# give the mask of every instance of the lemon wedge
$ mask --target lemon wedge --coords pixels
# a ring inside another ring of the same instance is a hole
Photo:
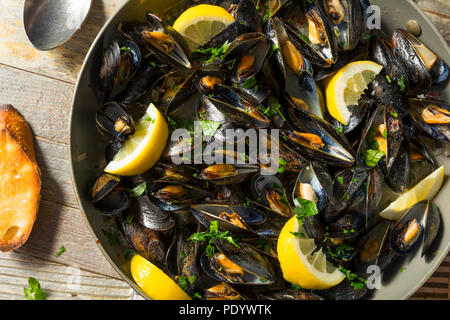
[[[220,6],[202,4],[190,8],[183,12],[174,23],[173,28],[177,31],[184,37],[192,51],[205,44],[235,21],[234,17],[230,13]]]
[[[444,166],[441,166],[421,181],[415,186],[406,192],[402,194],[399,198],[391,203],[388,207],[383,210],[380,214],[383,218],[391,220],[398,220],[403,215],[404,211],[411,207],[417,203],[424,200],[432,200],[435,196],[442,186],[444,178]]]
[[[277,249],[278,256],[284,279],[293,284],[298,285],[306,289],[326,289],[335,286],[345,279],[345,275],[330,263],[328,262],[322,249],[316,251],[317,248],[313,239],[304,236],[305,232],[300,226],[297,218],[294,216],[285,224],[278,238]],[[293,235],[301,232],[301,235]]]
[[[118,152],[113,159],[106,167],[104,171],[108,173],[126,176],[140,174],[145,172],[156,164],[160,157],[166,145],[168,137],[168,126],[164,117],[154,105],[150,104],[145,114],[136,124],[135,129],[135,133],[131,135]]]
[[[175,281],[174,281],[160,269],[140,255],[135,255],[131,260],[130,265],[130,269],[133,279],[149,298],[155,300],[191,300],[188,294],[181,289]]]
[[[356,61],[348,64],[342,68],[335,74],[325,81],[326,101],[328,110],[331,116],[346,126],[348,124],[351,116],[351,112],[348,107],[354,105],[358,105],[358,102],[363,92],[383,68],[382,66],[371,61]]]

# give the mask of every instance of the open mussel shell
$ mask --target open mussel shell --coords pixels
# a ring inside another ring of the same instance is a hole
[[[393,32],[392,39],[393,52],[397,58],[402,64],[408,74],[409,78],[414,85],[419,87],[426,88],[431,87],[433,83],[438,84],[445,82],[448,78],[449,74],[449,66],[440,58],[419,40],[407,31],[400,29],[398,29]]]
[[[222,62],[225,64],[230,63],[235,60],[240,58],[248,51],[254,47],[264,39],[266,39],[264,35],[258,32],[252,33],[245,33],[240,35],[233,40],[224,55]]]
[[[133,212],[135,217],[142,225],[151,230],[158,231],[162,231],[166,232],[171,230],[175,225],[175,221],[169,212],[165,212],[152,203],[146,195],[144,195],[137,197],[133,197],[130,207],[130,211]]]
[[[276,213],[282,216],[287,217],[292,216],[292,211],[289,202],[288,202],[285,189],[282,183],[278,177],[273,175],[257,175],[252,178],[251,182],[251,189],[253,196],[259,204]]]
[[[150,89],[151,91],[151,98],[155,104],[166,113],[172,115],[181,106],[188,108],[194,111],[195,107],[192,105],[185,105],[189,99],[195,92],[195,87],[193,83],[194,76],[199,65],[195,64],[190,70],[174,69],[163,75],[153,83]]]
[[[441,221],[439,209],[430,200],[425,200],[418,203],[408,210],[396,223],[390,235],[390,246],[395,253],[403,256],[411,253],[417,249],[423,242],[422,256],[426,253],[436,238],[440,225],[440,221]]]
[[[176,181],[154,180],[149,188],[149,198],[153,204],[165,211],[173,211],[188,207],[192,204],[199,201],[207,196],[208,192],[198,187],[196,187]]]
[[[270,47],[268,39],[264,36],[257,44],[237,58],[234,62],[233,67],[231,71],[232,77],[232,81],[235,83],[243,83],[251,78],[257,74],[261,69],[264,63],[265,59]]]
[[[228,230],[234,234],[244,237],[254,238],[258,236],[273,238],[277,238],[285,220],[278,218],[269,217],[264,213],[257,209],[245,206],[231,205],[201,204],[190,206],[195,217],[208,229],[211,221],[218,221],[219,223],[220,229]]]
[[[188,69],[192,67],[190,50],[184,38],[172,27],[164,22],[157,16],[148,12],[146,16],[149,23],[148,28],[141,31],[141,36],[152,51],[160,60],[165,61],[175,67],[187,68]]]
[[[260,129],[269,127],[271,120],[261,111],[262,107],[254,98],[246,94],[237,88],[216,84],[214,87],[214,97],[209,97],[209,101],[218,109],[219,109],[228,120],[237,125],[246,128],[253,128]]]
[[[195,85],[199,91],[206,95],[212,94],[214,90],[214,84],[224,84],[229,82],[229,74],[228,70],[221,65],[217,64],[212,64],[210,65],[202,66],[197,72],[195,76],[194,81]]]
[[[375,225],[372,229],[360,239],[358,246],[358,252],[356,261],[359,269],[365,272],[367,267],[371,265],[377,265],[383,271],[393,260],[395,256],[389,244],[389,236],[393,226],[392,222],[384,220]]]
[[[135,125],[132,117],[126,108],[120,104],[116,102],[109,102],[101,107],[100,111],[96,112],[96,121],[97,127],[102,132],[118,140],[122,141],[126,140],[128,136],[134,133],[135,129]]]
[[[263,285],[270,285],[275,282],[276,278],[269,260],[250,246],[244,243],[239,243],[239,248],[225,240],[221,239],[215,239],[215,245],[219,251],[210,258],[206,253],[201,256],[201,264],[204,272],[214,279],[232,284]]]
[[[110,216],[116,215],[123,211],[127,209],[130,204],[130,198],[127,192],[124,188],[120,187],[120,178],[111,174],[104,173],[96,181],[92,189],[91,196],[91,200],[95,208],[100,212],[105,215]]]
[[[142,58],[140,50],[138,46],[135,42],[128,40],[119,43],[115,41],[106,49],[101,67],[100,68],[100,90],[103,94],[104,101],[110,100],[114,98],[125,89],[129,81],[134,75],[140,66]]]
[[[220,164],[213,164],[203,169],[198,177],[203,180],[210,182],[217,185],[223,185],[236,183],[241,182],[245,180],[259,172],[259,167],[252,165],[242,165]]]
[[[206,288],[203,292],[203,297],[207,300],[241,300],[245,299],[238,291],[229,284],[225,282],[220,282],[208,288]]]
[[[327,122],[314,115],[294,106],[290,106],[289,113],[297,130],[286,130],[284,133],[296,150],[308,156],[313,160],[322,160],[332,165],[340,167],[349,167],[353,165],[355,161],[355,157],[351,148],[347,142],[337,135],[335,129]]]
[[[292,195],[293,201],[297,206],[297,198],[313,201],[316,205],[319,212],[323,210],[329,201],[332,201],[333,197],[333,181],[326,169],[316,164],[310,163],[299,172]]]
[[[411,112],[411,117],[415,124],[434,139],[444,143],[450,143],[450,107],[447,103],[439,101],[425,100],[410,98]]]
[[[338,58],[338,45],[330,24],[327,18],[321,9],[317,0],[304,0],[299,2],[293,1],[283,6],[277,14],[284,23],[289,34],[299,47],[306,58],[313,64],[326,68],[337,62]]]
[[[365,168],[371,168],[377,165],[379,161],[383,162],[388,170],[392,167],[399,151],[403,138],[402,122],[398,114],[389,106],[377,106],[364,131],[357,153],[357,158],[358,166]]]
[[[328,18],[328,20],[337,39],[339,46],[345,51],[350,51],[354,49],[359,42],[362,32],[362,11],[360,3],[360,0],[335,0],[331,1],[327,0],[320,0],[321,4],[324,11]]]

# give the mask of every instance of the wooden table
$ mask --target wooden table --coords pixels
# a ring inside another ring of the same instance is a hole
[[[36,137],[37,160],[42,170],[42,197],[39,214],[29,241],[15,252],[0,255],[0,299],[24,299],[23,287],[27,285],[27,279],[32,276],[38,279],[45,291],[49,293],[48,299],[141,299],[118,275],[102,255],[79,210],[71,179],[68,151],[69,136],[68,127],[72,96],[76,79],[84,58],[92,42],[102,26],[118,9],[127,0],[94,0],[92,10],[85,24],[72,40],[62,47],[48,52],[40,52],[30,47],[23,32],[22,17],[23,0],[2,0],[0,8],[0,104],[13,104],[30,123]],[[428,282],[414,295],[413,299],[449,299],[450,255],[445,261]],[[432,20],[450,43],[450,5],[448,0],[427,1],[419,0],[419,4]],[[67,251],[58,258],[54,256],[63,244]],[[80,283],[75,282],[79,277]]]

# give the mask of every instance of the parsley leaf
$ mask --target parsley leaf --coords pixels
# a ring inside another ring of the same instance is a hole
[[[144,182],[143,183],[130,190],[129,191],[131,197],[138,197],[142,195],[146,190],[147,186],[147,184],[148,183]]]
[[[217,122],[200,119],[200,121],[204,137],[205,136],[213,136],[221,124],[220,122]]]
[[[397,82],[398,86],[399,86],[401,91],[404,92],[405,92],[406,88],[404,76],[402,76]]]
[[[215,250],[214,243],[215,239],[222,239],[227,241],[232,244],[238,248],[240,247],[237,242],[233,237],[229,235],[229,231],[219,231],[219,221],[210,221],[210,228],[209,232],[201,232],[192,234],[188,239],[192,241],[207,242],[208,244],[206,250],[208,257],[210,257],[214,254]]]
[[[386,154],[382,151],[374,149],[368,149],[365,151],[364,160],[367,166],[371,167],[375,167],[378,163],[385,155]]]
[[[59,250],[56,254],[56,256],[55,254],[56,258],[59,258],[65,251],[66,253],[66,248],[62,245]]]
[[[222,60],[224,55],[228,49],[230,45],[230,44],[227,40],[221,47],[213,48],[202,49],[198,49],[194,51],[194,55],[198,55],[200,60],[205,63],[209,63],[213,62],[216,58],[220,60]]]
[[[42,291],[39,281],[32,277],[31,276],[28,280],[29,287],[24,287],[24,294],[27,300],[45,300],[47,296],[46,292]]]
[[[300,206],[296,206],[293,211],[295,213],[298,220],[301,225],[303,224],[306,219],[307,218],[318,214],[318,210],[316,205],[315,202],[309,200],[298,198],[296,199]],[[300,235],[302,235],[301,232]]]

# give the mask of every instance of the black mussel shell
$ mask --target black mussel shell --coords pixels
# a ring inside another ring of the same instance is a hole
[[[120,104],[116,102],[110,102],[101,107],[101,109],[96,114],[96,120],[97,128],[102,132],[112,137],[121,141],[125,141],[129,135],[133,134],[135,130],[135,125],[132,117],[126,108]]]
[[[395,255],[389,244],[389,238],[390,232],[393,226],[393,223],[388,221],[382,221],[376,225],[366,234],[360,239],[358,246],[357,263],[362,272],[366,272],[365,268],[371,265],[377,265],[382,271],[392,262]]]
[[[406,211],[404,215],[397,221],[390,235],[390,246],[395,253],[403,256],[413,252],[424,242],[425,244],[422,251],[422,255],[424,255],[435,239],[440,225],[440,213],[438,208],[430,201],[425,200],[418,203]]]
[[[127,209],[130,204],[130,198],[126,190],[119,186],[120,178],[110,174],[102,174],[96,181],[92,190],[91,197],[93,205],[99,212],[107,216],[113,216],[118,214]]]

